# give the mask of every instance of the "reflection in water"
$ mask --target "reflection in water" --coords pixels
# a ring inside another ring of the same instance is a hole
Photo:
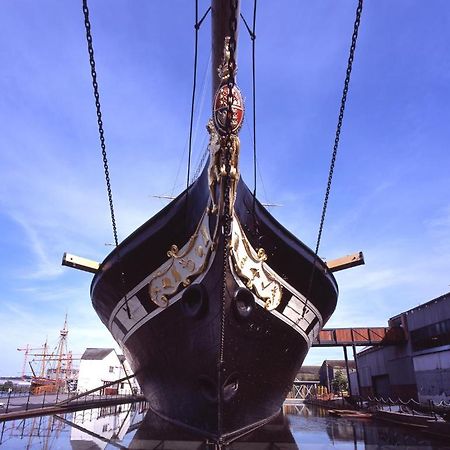
[[[105,449],[107,444],[111,441],[122,441],[130,426],[131,420],[132,404],[110,407],[79,411],[75,412],[72,417],[70,440],[72,445],[72,449],[76,450],[86,448],[86,441],[93,442],[91,448]]]
[[[134,403],[103,408],[92,409],[59,415],[49,416],[42,416],[29,419],[14,420],[0,423],[0,449],[10,450],[21,449],[45,450],[58,449],[88,449],[92,450],[114,448],[128,448],[126,442],[132,440],[126,436],[135,431],[145,416],[146,410],[143,405]]]
[[[288,415],[291,429],[298,445],[302,450],[322,444],[341,449],[370,449],[394,447],[426,450],[450,448],[450,444],[444,440],[424,434],[409,427],[390,424],[369,419],[356,418],[354,419],[331,417],[326,409],[312,406],[302,405],[295,407],[295,411],[290,409],[284,412]]]
[[[220,447],[206,441],[199,436],[161,420],[158,416],[145,409],[145,404],[130,404],[87,410],[56,416],[47,416],[24,420],[19,420],[0,423],[0,450],[5,449],[11,450],[20,449],[41,450],[62,449],[85,450],[110,449],[117,448],[122,449],[207,450],[216,450]],[[274,449],[283,450],[328,448],[349,449],[373,449],[390,447],[429,450],[446,448],[450,449],[450,444],[409,428],[363,419],[352,419],[331,417],[325,409],[301,404],[284,407],[284,414],[265,426],[222,448],[229,450],[265,450]]]
[[[0,423],[0,448],[11,449],[53,449],[52,442],[60,440],[66,430],[64,424],[59,422],[52,416],[42,416],[33,418],[4,422]]]
[[[134,449],[160,449],[207,450],[225,449],[236,450],[245,449],[266,450],[273,449],[294,450],[299,449],[292,435],[287,418],[281,414],[274,420],[270,423],[226,446],[218,446],[205,440],[200,436],[162,420],[155,414],[149,411],[146,416],[143,423],[138,430],[131,443],[129,448]]]
[[[141,424],[146,411],[141,404],[123,404],[121,405],[111,406],[74,412],[72,418],[71,422],[66,419],[59,419],[71,426],[70,441],[73,450],[90,449],[95,450],[99,449],[103,450],[110,446],[121,448],[129,448],[121,443],[125,440],[126,435]]]

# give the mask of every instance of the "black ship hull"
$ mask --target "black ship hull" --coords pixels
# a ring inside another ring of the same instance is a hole
[[[93,280],[91,294],[94,307],[125,353],[154,412],[172,422],[183,425],[217,441],[232,438],[265,423],[278,413],[313,340],[334,310],[337,298],[337,284],[323,262],[314,257],[314,253],[282,227],[253,197],[241,179],[238,185],[233,214],[233,237],[230,250],[226,251],[220,218],[211,211],[206,168],[199,179],[185,192],[136,231],[105,259]]]

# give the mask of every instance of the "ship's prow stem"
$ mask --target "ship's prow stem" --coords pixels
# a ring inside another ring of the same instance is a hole
[[[221,65],[223,56],[224,42],[226,36],[230,36],[230,21],[232,10],[231,3],[235,1],[236,9],[235,7],[236,21],[238,22],[240,11],[240,0],[212,0],[211,4],[212,34],[212,97],[213,99],[221,81],[218,75],[217,69]],[[237,42],[238,30],[236,26],[235,39]]]

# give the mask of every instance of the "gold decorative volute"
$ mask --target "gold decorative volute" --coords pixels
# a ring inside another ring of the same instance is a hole
[[[168,306],[170,297],[174,295],[179,289],[181,285],[185,287],[189,285],[193,279],[205,270],[212,250],[212,240],[208,232],[209,228],[208,221],[208,215],[205,212],[194,234],[184,246],[180,249],[174,243],[167,252],[168,260],[156,271],[154,276],[150,280],[149,285],[149,293],[152,301],[160,307],[164,307]]]
[[[233,221],[233,230],[231,246],[231,257],[234,269],[237,275],[244,281],[246,286],[254,292],[261,300],[265,302],[265,309],[272,310],[277,308],[281,301],[282,295],[282,286],[278,281],[267,264],[267,254],[263,248],[256,250],[252,247],[245,235],[235,215]]]

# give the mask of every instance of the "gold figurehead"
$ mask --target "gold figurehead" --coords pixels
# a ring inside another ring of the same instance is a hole
[[[230,214],[233,209],[237,186],[240,176],[238,166],[240,147],[240,141],[238,134],[243,122],[244,114],[243,99],[238,87],[235,84],[232,88],[232,106],[231,131],[227,125],[227,115],[229,111],[229,92],[230,88],[227,83],[230,75],[230,65],[235,75],[237,69],[235,63],[230,63],[230,37],[225,37],[223,57],[222,62],[218,69],[218,75],[221,80],[221,84],[215,95],[213,106],[213,119],[208,122],[207,129],[210,135],[209,148],[210,153],[209,174],[209,187],[211,198],[211,213],[223,213],[224,185],[222,181],[225,176],[230,176]],[[230,144],[229,150],[230,164],[229,173],[227,173],[226,156],[227,144]]]

